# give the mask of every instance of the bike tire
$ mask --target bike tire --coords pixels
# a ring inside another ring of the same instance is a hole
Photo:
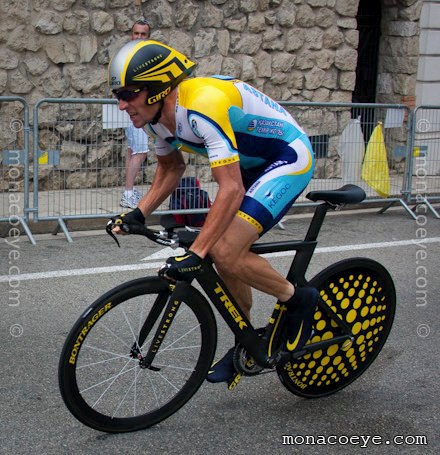
[[[364,373],[380,352],[390,332],[395,314],[396,296],[393,280],[387,270],[380,264],[373,260],[365,258],[353,258],[341,261],[328,267],[312,279],[308,285],[319,289],[321,302],[338,315],[350,328],[354,338],[353,342],[347,341],[341,346],[337,344],[331,346],[326,349],[307,354],[277,367],[277,373],[282,383],[288,390],[296,395],[307,398],[324,397],[339,391],[350,384]],[[314,334],[307,344],[330,339],[340,334],[337,325],[319,306],[314,317]]]
[[[144,277],[118,286],[97,299],[83,314],[75,324],[66,339],[59,362],[59,385],[62,397],[68,409],[82,423],[97,430],[114,433],[134,431],[149,427],[166,419],[182,407],[201,386],[212,363],[215,352],[217,337],[216,322],[211,308],[205,298],[193,287],[189,286],[162,342],[153,363],[160,371],[140,367],[140,361],[130,353],[141,328],[152,308],[163,308],[159,316],[153,315],[156,322],[149,332],[145,342],[140,348],[143,354],[147,351],[165,310],[171,291],[166,281],[157,277]]]

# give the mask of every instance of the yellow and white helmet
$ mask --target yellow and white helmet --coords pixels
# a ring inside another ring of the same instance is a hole
[[[146,87],[148,91],[147,104],[153,104],[163,99],[185,78],[191,74],[196,65],[184,55],[172,48],[153,40],[133,40],[123,46],[112,59],[109,65],[108,76],[108,82],[110,89],[114,92],[128,86]]]

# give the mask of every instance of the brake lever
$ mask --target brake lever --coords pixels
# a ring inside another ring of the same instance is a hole
[[[115,235],[112,231],[112,230],[114,226],[113,222],[110,219],[106,226],[106,230],[107,234],[111,236],[114,240],[119,248],[120,248],[120,245],[118,240]]]
[[[158,276],[164,278],[171,283],[176,283],[176,280],[171,277],[167,275],[167,272],[171,266],[169,266],[171,265],[166,263],[162,265],[158,271]]]

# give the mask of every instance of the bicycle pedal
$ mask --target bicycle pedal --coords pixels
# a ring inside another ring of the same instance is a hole
[[[231,391],[235,389],[235,388],[238,384],[242,376],[240,373],[236,372],[232,378],[227,382],[227,389]]]

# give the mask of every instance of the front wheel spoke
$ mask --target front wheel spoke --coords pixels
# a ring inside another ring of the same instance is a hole
[[[116,339],[122,343],[122,344],[130,349],[131,347],[128,343],[121,338],[111,329],[108,327],[102,321],[99,325],[100,328],[104,329],[108,332]]]
[[[159,398],[156,392],[156,388],[154,384],[151,376],[149,375],[148,377],[150,384],[152,390],[156,401],[156,406],[159,407],[160,407],[160,403]]]
[[[81,390],[80,393],[82,394],[99,386],[106,383],[111,382],[107,388],[99,398],[95,404],[98,402],[111,386],[120,376],[129,372],[138,367],[137,365],[127,370],[126,369],[127,365],[131,362],[127,362],[120,371],[116,374],[106,379]]]
[[[159,372],[159,376],[165,381],[173,388],[174,388],[175,391],[179,391],[180,389],[177,387],[166,378],[163,374]]]
[[[135,374],[134,380],[132,382],[116,408],[112,415],[112,418],[114,418],[116,414],[125,400],[127,396],[133,387],[134,385],[134,411],[133,409],[134,414],[132,415],[136,415],[136,386],[138,375],[140,374],[140,370],[135,370],[134,374]]]
[[[132,335],[132,337],[138,350],[140,351],[140,348],[137,337],[136,336],[132,327],[132,325],[128,319],[128,318],[124,309],[121,306],[121,310],[124,316],[126,322],[129,328]]]
[[[154,366],[157,367],[165,368],[170,369],[181,370],[190,372],[194,372],[196,370],[193,368],[182,367],[166,364],[154,363]]]
[[[134,360],[127,354],[119,354],[115,352],[109,351],[104,349],[89,345],[84,345],[83,348],[87,348],[91,350],[93,350],[104,353],[109,354],[115,357],[117,357]]]
[[[125,355],[116,355],[110,358],[94,362],[77,366],[77,370],[78,370],[91,367],[105,363],[111,362],[111,361],[119,359],[128,359],[129,356]],[[137,359],[133,359],[134,362]]]
[[[174,341],[170,344],[164,347],[163,349],[159,349],[158,353],[162,353],[170,349],[174,344],[178,342],[183,338],[187,336],[195,330],[200,327],[200,324],[198,324],[191,329],[189,330]]]

